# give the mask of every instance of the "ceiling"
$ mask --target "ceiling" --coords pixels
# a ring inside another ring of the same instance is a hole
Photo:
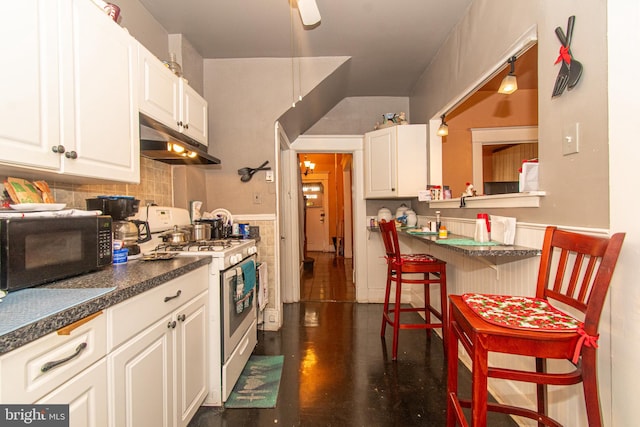
[[[311,57],[334,56],[351,56],[347,78],[347,96],[409,96],[415,84],[449,34],[464,14],[472,0],[404,0],[397,2],[386,2],[378,0],[316,0],[322,19],[314,28],[303,28],[294,0],[292,8],[287,0],[139,0],[143,5],[170,34],[182,34],[204,58]]]

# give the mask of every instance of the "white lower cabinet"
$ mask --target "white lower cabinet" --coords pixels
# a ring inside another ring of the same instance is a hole
[[[107,380],[107,369],[106,362],[104,358],[35,403],[40,404],[69,404],[69,427],[108,427]]]
[[[107,323],[105,314],[101,314],[85,323],[83,319],[77,323],[77,327],[71,326],[45,336],[0,357],[0,404],[31,404],[50,403],[70,405],[70,427],[108,427],[106,348]]]
[[[172,427],[173,413],[172,393],[173,385],[173,363],[174,336],[170,331],[171,316],[167,316],[133,338],[109,356],[109,375],[112,382],[112,388],[110,394],[110,405],[112,409],[111,425],[120,427],[129,426]]]
[[[207,322],[208,314],[207,266],[171,281],[153,290],[126,301],[110,309],[109,320],[113,328],[113,343],[119,343],[119,337],[131,336],[108,354],[110,425],[114,427],[182,427],[188,424],[207,394]],[[155,319],[149,324],[151,309],[160,305],[165,308],[155,311]],[[133,333],[137,326],[140,330]]]
[[[186,427],[207,395],[208,361],[208,266],[204,266],[111,307],[104,313],[98,313],[0,356],[0,404],[69,404],[70,427]]]

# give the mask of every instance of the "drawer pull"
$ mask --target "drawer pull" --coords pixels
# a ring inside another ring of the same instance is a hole
[[[170,329],[175,329],[176,325],[177,325],[176,321],[169,321],[167,325],[167,328]]]
[[[87,342],[82,343],[76,348],[75,353],[63,359],[55,361],[45,363],[41,368],[41,372],[46,372],[77,357],[80,355],[83,350],[87,347]]]
[[[184,322],[186,319],[186,315],[184,314],[182,314],[177,317],[178,321]]]
[[[181,290],[178,290],[174,296],[165,297],[164,300],[164,302],[167,302],[173,299],[178,298],[181,294]]]
[[[103,311],[99,311],[83,318],[77,321],[58,330],[57,333],[59,335],[70,335],[73,330],[88,322],[97,317],[103,313]]]

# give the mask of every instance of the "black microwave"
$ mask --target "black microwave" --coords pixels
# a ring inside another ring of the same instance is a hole
[[[108,216],[75,216],[71,217],[4,218],[0,220],[0,290],[11,291],[30,287],[96,270],[112,263],[112,218]]]

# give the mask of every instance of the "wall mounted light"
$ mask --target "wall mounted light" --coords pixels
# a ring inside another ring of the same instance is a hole
[[[313,173],[313,169],[314,170],[316,165],[312,162],[306,159],[305,158],[304,163],[305,168],[304,175],[306,176],[311,173]]]
[[[515,74],[514,75],[515,69],[515,65],[516,57],[514,56],[507,61],[510,65],[510,70],[508,74],[504,78],[501,83],[498,93],[505,94],[510,94],[516,91],[518,87],[517,84],[517,80]]]
[[[445,121],[445,117],[444,113],[441,117],[441,124],[438,129],[437,131],[437,135],[440,136],[447,136],[448,134],[448,126]]]

